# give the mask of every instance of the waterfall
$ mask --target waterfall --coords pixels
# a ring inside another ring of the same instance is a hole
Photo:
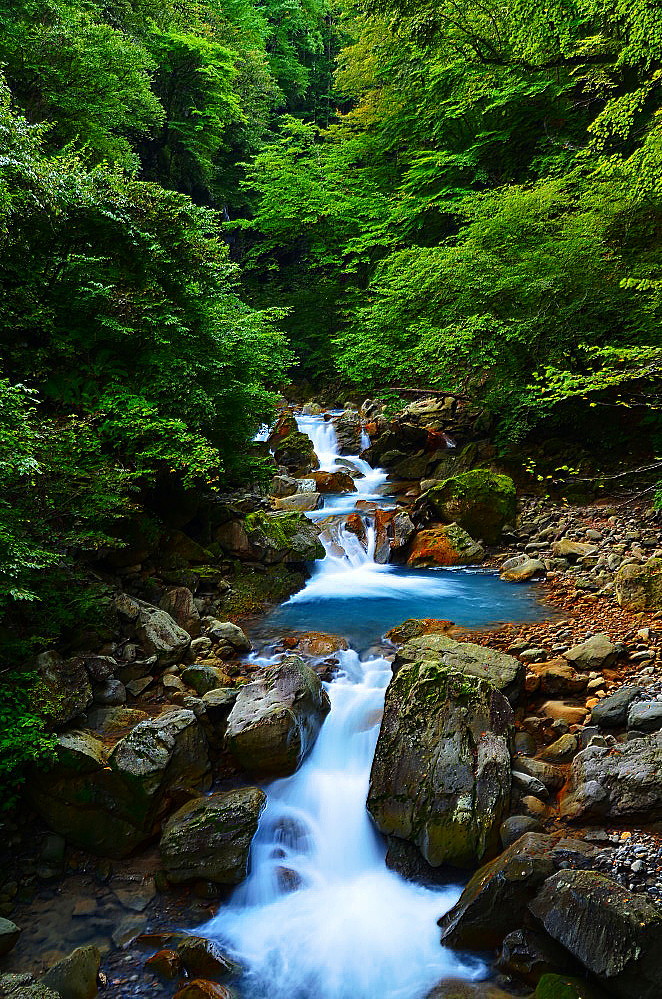
[[[437,919],[456,902],[460,888],[432,889],[410,883],[385,867],[385,844],[376,831],[365,808],[370,772],[390,669],[389,660],[377,655],[362,656],[352,649],[339,653],[340,671],[327,687],[332,709],[309,756],[294,776],[273,782],[268,788],[268,802],[252,847],[249,877],[201,932],[219,941],[246,969],[241,994],[252,999],[422,999],[442,978],[480,979],[485,969],[478,960],[462,959],[440,945]],[[308,586],[287,605],[296,613],[298,597],[303,605],[340,593],[349,600],[388,575],[391,568],[374,563],[375,531],[369,514],[365,518],[365,544],[350,531],[331,503],[334,517],[324,528],[325,559],[318,562]],[[322,468],[332,471],[340,460],[365,473],[362,496],[385,481],[385,475],[356,456],[340,459],[333,425],[318,418],[299,418],[299,425],[313,440]],[[254,658],[264,667],[279,660]],[[343,634],[343,619],[337,619],[335,633]]]

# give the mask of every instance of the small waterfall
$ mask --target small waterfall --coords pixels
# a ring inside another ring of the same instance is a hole
[[[363,658],[352,649],[337,654],[341,671],[327,687],[332,709],[308,758],[294,775],[269,785],[268,802],[252,847],[250,876],[201,932],[220,941],[247,970],[241,991],[245,999],[421,999],[445,977],[477,979],[485,973],[478,960],[462,959],[440,945],[437,919],[456,902],[460,888],[430,889],[406,881],[385,866],[385,845],[372,824],[365,805],[386,686],[391,676],[389,660],[373,654]],[[339,456],[333,424],[318,417],[299,417],[299,425],[312,439],[324,471],[350,466],[364,475],[356,480],[360,492],[340,499],[351,500],[349,510],[340,510],[333,500],[325,507],[322,539],[328,555],[317,563],[310,582],[284,606],[305,626],[305,608],[340,598],[350,604],[353,598],[377,597],[419,593],[427,583],[420,575],[394,576],[392,566],[375,564],[375,519],[363,511],[364,540],[348,529],[345,518],[359,498],[384,502],[378,493],[387,476],[357,456]],[[331,630],[343,636],[345,623],[340,615]],[[276,660],[255,660],[265,666]]]

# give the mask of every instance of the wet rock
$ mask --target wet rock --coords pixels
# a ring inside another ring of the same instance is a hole
[[[497,848],[500,825],[508,805],[510,790],[510,756],[508,746],[512,729],[512,711],[506,698],[486,680],[426,661],[402,665],[388,686],[383,718],[370,777],[368,808],[380,831],[414,843],[431,867],[445,863],[469,867]]]
[[[447,634],[454,628],[454,622],[448,620],[427,618],[423,619],[410,618],[401,624],[396,626],[386,633],[385,637],[395,645],[402,644],[416,638],[429,634]]]
[[[200,615],[195,605],[193,594],[187,587],[175,587],[168,590],[161,599],[159,606],[171,616],[179,626],[185,630],[192,638],[199,637],[201,628]]]
[[[183,967],[181,959],[178,953],[170,949],[162,949],[148,959],[145,963],[145,967],[151,971],[158,977],[164,980],[169,981],[177,979],[183,971]]]
[[[565,784],[565,769],[535,758],[519,757],[515,757],[513,761],[513,768],[536,779],[544,786],[547,791],[557,791]]]
[[[257,512],[248,515],[245,519],[243,526],[246,536],[249,555],[257,560],[269,565],[279,563],[296,564],[324,557],[324,550],[319,540],[317,527],[301,512],[278,511],[274,513]]]
[[[330,709],[330,702],[318,676],[298,656],[289,656],[278,665],[266,669],[257,679],[241,688],[228,720],[226,735],[228,747],[239,764],[251,774],[287,776],[295,771],[314,743],[324,718]]]
[[[570,761],[576,753],[578,749],[578,742],[576,736],[570,733],[565,733],[543,750],[540,754],[540,759],[546,762],[555,763],[566,763]]]
[[[545,716],[553,721],[564,722],[569,726],[575,724],[582,725],[587,717],[588,709],[581,705],[571,704],[558,700],[548,700],[543,703],[540,710]]]
[[[317,492],[324,494],[340,494],[356,492],[357,488],[353,478],[348,471],[337,471],[319,471],[311,473],[311,477],[315,484]]]
[[[578,977],[549,973],[543,975],[539,981],[532,999],[606,999],[605,994],[593,985]]]
[[[362,425],[358,411],[354,410],[345,410],[343,414],[336,420],[336,430],[339,453],[343,455],[357,455],[362,449],[361,443]]]
[[[376,538],[374,559],[379,564],[386,564],[399,553],[403,552],[415,531],[414,524],[406,511],[400,509],[390,510],[383,510],[377,509],[375,513],[375,526]]]
[[[175,993],[174,999],[233,999],[233,995],[231,991],[225,987],[216,983],[201,979],[196,979],[186,984]]]
[[[563,653],[563,657],[577,669],[583,671],[597,671],[613,666],[623,651],[622,645],[613,643],[606,634],[598,634],[591,637],[584,642]]]
[[[319,657],[328,656],[335,652],[348,649],[348,644],[346,640],[338,636],[325,634],[320,632],[310,632],[297,636],[293,643],[293,647],[296,647],[297,653],[315,658]]]
[[[587,677],[577,672],[565,659],[556,659],[540,664],[531,665],[531,671],[539,680],[539,689],[544,693],[553,695],[578,693],[586,689],[587,683]]]
[[[59,727],[71,722],[83,713],[92,702],[93,692],[84,659],[78,657],[65,659],[52,649],[37,656],[36,670],[38,679],[32,698],[36,710],[55,726]]]
[[[51,967],[43,976],[41,980],[43,984],[60,995],[62,999],[93,999],[97,994],[98,985],[97,980],[101,957],[99,949],[95,946],[87,945],[75,949],[71,954]]]
[[[236,700],[238,692],[238,688],[226,687],[220,687],[207,692],[202,697],[202,701],[207,715],[212,724],[217,725],[221,722],[226,722],[230,712]]]
[[[626,609],[634,611],[657,611],[662,609],[662,558],[652,558],[642,564],[629,564],[621,566],[617,573],[614,581],[616,597],[620,606]]]
[[[497,474],[486,469],[475,469],[450,478],[423,495],[417,503],[417,508],[431,507],[447,523],[455,522],[473,537],[490,544],[498,540],[506,524],[514,523],[516,518],[516,493],[513,481],[507,476]]]
[[[240,971],[240,966],[228,958],[215,942],[204,937],[192,935],[182,940],[178,946],[177,952],[188,974],[192,978],[200,977],[217,979],[234,975]]]
[[[550,877],[528,907],[550,936],[561,944],[583,964],[605,987],[611,995],[624,999],[657,999],[662,978],[662,912],[644,896],[634,894],[621,884],[594,872],[577,870],[564,870]]]
[[[456,524],[416,531],[412,542],[407,564],[414,567],[450,566],[476,564],[484,558],[484,549],[468,535],[466,531]]]
[[[652,822],[662,820],[662,783],[659,776],[662,765],[662,732],[613,746],[590,745],[575,757],[570,769],[567,792],[561,803],[561,816],[569,821],[601,821],[609,819],[615,822],[634,819]]]
[[[534,579],[543,578],[546,574],[546,569],[544,563],[537,559],[532,558],[527,555],[519,555],[508,559],[503,562],[500,569],[500,575],[502,579],[514,582],[525,582]]]
[[[591,722],[603,728],[619,728],[625,726],[630,705],[643,693],[643,689],[637,685],[626,685],[604,698],[591,710]]]
[[[504,849],[508,847],[527,833],[531,832],[540,833],[543,828],[541,823],[538,819],[525,815],[514,815],[505,820],[500,827],[500,837],[502,845]]]
[[[465,675],[487,681],[507,697],[513,705],[518,702],[524,689],[525,667],[514,657],[473,643],[453,640],[445,635],[431,633],[412,639],[401,647],[396,654],[393,665],[393,669],[395,673],[404,666],[414,663],[419,664],[429,662]]]
[[[426,999],[512,999],[512,994],[506,992],[494,983],[488,982],[469,982],[462,980],[450,980],[442,982],[426,995]]]
[[[202,879],[221,884],[238,884],[246,877],[251,841],[256,831],[259,817],[266,803],[264,792],[257,787],[247,787],[236,790],[217,793],[190,801],[172,815],[165,825],[160,844],[161,856],[169,882],[182,883]]]
[[[88,723],[91,729],[105,736],[115,736],[116,739],[125,734],[139,722],[145,720],[149,717],[147,713],[137,708],[128,708],[121,706],[106,708],[101,708],[88,713]]]
[[[121,593],[114,602],[120,617],[129,622],[131,632],[148,656],[156,656],[158,664],[164,666],[178,662],[189,647],[190,635],[179,626],[169,613],[144,601]]]
[[[535,987],[543,975],[549,975],[566,970],[574,970],[575,962],[561,946],[544,934],[528,929],[521,929],[508,934],[503,941],[501,953],[496,965],[499,970]],[[549,994],[549,999],[555,996],[553,992]],[[576,999],[581,999],[580,993]]]
[[[647,701],[631,704],[628,710],[627,719],[627,726],[628,730],[645,733],[651,733],[662,729],[662,702],[658,701]]]
[[[545,881],[574,853],[593,855],[595,849],[579,840],[563,840],[556,844],[550,836],[534,833],[526,833],[494,860],[481,868],[472,876],[455,906],[438,921],[442,931],[442,941],[445,945],[460,949],[482,950],[498,946],[506,935],[522,927],[529,904]]]
[[[21,930],[15,923],[8,919],[0,917],[0,957],[2,957],[11,951],[18,941],[21,933]]]

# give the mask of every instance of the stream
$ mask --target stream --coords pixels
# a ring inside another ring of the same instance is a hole
[[[252,847],[250,875],[211,921],[197,931],[220,942],[246,969],[241,994],[250,999],[420,999],[443,979],[479,980],[488,973],[481,961],[459,955],[440,946],[437,919],[453,905],[462,889],[457,885],[429,888],[409,882],[387,868],[385,843],[376,831],[365,808],[370,769],[391,668],[381,641],[385,631],[409,617],[437,617],[474,627],[506,620],[531,620],[543,616],[532,587],[509,586],[488,572],[412,569],[374,563],[374,530],[370,515],[360,508],[366,527],[366,548],[343,524],[360,500],[392,506],[394,501],[383,495],[387,475],[358,456],[339,456],[333,423],[320,417],[298,417],[299,428],[312,438],[322,471],[352,467],[363,475],[356,479],[357,493],[325,497],[325,507],[309,516],[326,519],[322,539],[328,556],[316,563],[306,587],[265,619],[255,637],[264,644],[252,660],[263,666],[280,660],[269,653],[269,636],[317,630],[344,637],[351,648],[337,654],[341,670],[327,686],[332,707],[314,747],[298,772],[267,787],[268,802]]]

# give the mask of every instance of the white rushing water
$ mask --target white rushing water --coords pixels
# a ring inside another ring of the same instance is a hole
[[[268,802],[252,847],[250,876],[202,932],[220,941],[247,970],[242,994],[262,999],[421,999],[443,978],[479,978],[484,970],[481,963],[465,961],[440,945],[437,919],[455,903],[460,888],[431,889],[408,882],[385,867],[385,844],[376,832],[365,807],[370,773],[386,688],[391,674],[389,661],[380,657],[361,659],[355,650],[338,653],[342,671],[327,687],[332,707],[313,749],[296,774],[268,786]],[[342,587],[359,592],[390,568],[373,563],[374,533],[368,524],[367,548],[340,525],[327,545],[328,556],[320,562],[304,594],[322,600]],[[334,427],[319,418],[307,418],[299,424],[313,439],[323,470],[334,470],[338,457]],[[378,489],[386,475],[370,470],[372,477],[364,489]],[[257,660],[267,666],[271,660]]]

